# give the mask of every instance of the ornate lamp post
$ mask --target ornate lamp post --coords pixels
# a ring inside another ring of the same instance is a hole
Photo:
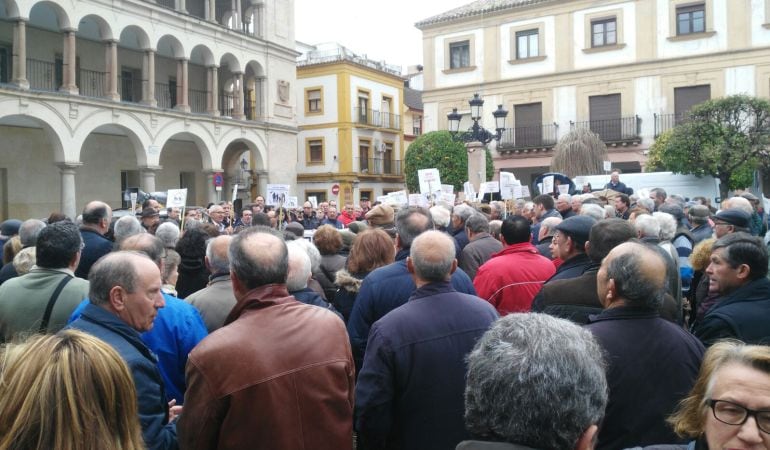
[[[505,120],[508,114],[501,104],[493,114],[495,121],[495,133],[490,132],[478,124],[482,117],[483,101],[476,92],[469,102],[473,124],[468,130],[460,132],[459,128],[462,116],[458,113],[456,108],[447,116],[450,132],[455,140],[465,142],[468,155],[468,180],[474,183],[474,174],[478,175],[479,183],[486,182],[486,153],[482,151],[476,152],[477,148],[481,150],[492,140],[499,141],[505,128]]]

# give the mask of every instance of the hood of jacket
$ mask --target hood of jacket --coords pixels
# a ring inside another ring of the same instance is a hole
[[[359,293],[360,288],[364,277],[359,277],[350,273],[346,269],[341,269],[336,273],[335,284],[349,292],[354,293]]]

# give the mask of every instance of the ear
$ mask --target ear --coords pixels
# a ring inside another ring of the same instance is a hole
[[[415,270],[411,257],[407,257],[406,260],[408,272],[411,274],[415,274]]]
[[[575,450],[593,450],[595,444],[598,431],[598,426],[594,424],[594,425],[589,426],[589,428],[585,430],[578,440],[575,445]]]
[[[458,266],[458,263],[456,257],[454,260],[453,258],[452,266],[449,273],[450,276],[455,272]]]
[[[119,312],[124,310],[126,306],[126,292],[123,287],[119,286],[115,286],[110,289],[108,296],[110,305],[114,311]]]
[[[590,241],[586,241],[585,244],[585,250],[586,254],[589,253],[590,247]]]
[[[231,282],[236,299],[240,299],[247,292],[246,287],[238,278],[235,273],[231,269],[230,274]]]
[[[746,280],[750,277],[751,273],[751,271],[750,267],[746,264],[740,264],[737,269],[737,277],[741,279]]]
[[[606,302],[606,305],[610,305],[617,297],[617,290],[616,283],[614,279],[609,279],[607,283],[607,293],[605,299],[599,299],[604,301],[602,303]]]
[[[211,272],[211,267],[210,262],[208,256],[205,256],[204,259],[206,269],[210,272]]]

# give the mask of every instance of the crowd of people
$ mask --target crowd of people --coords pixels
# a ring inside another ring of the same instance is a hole
[[[262,197],[236,211],[229,202],[214,203],[204,210],[167,208],[149,198],[136,213],[114,218],[109,204],[91,201],[74,220],[54,212],[45,220],[5,221],[0,226],[4,262],[0,275],[0,449],[462,449],[770,449],[770,286],[765,214],[758,198],[749,193],[736,194],[715,207],[705,198],[687,199],[658,188],[643,196],[630,192],[614,173],[602,192],[536,196],[530,201],[442,204],[426,208],[363,202],[357,206],[306,202],[301,209],[270,208]]]

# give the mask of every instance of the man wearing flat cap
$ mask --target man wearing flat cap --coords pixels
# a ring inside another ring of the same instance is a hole
[[[713,231],[709,223],[710,211],[708,207],[704,205],[693,205],[688,212],[688,217],[689,221],[692,226],[690,232],[693,238],[695,244],[712,237]]]
[[[379,204],[366,213],[365,217],[369,226],[386,229],[393,228],[394,226],[394,209],[388,205],[383,204]]]
[[[556,272],[546,283],[556,280],[574,278],[580,276],[591,263],[590,258],[586,255],[585,244],[589,239],[590,231],[596,220],[590,216],[578,215],[564,220],[554,227],[556,231],[553,237],[551,244],[552,255],[556,258],[560,258],[563,262],[559,267]]]
[[[750,232],[749,228],[751,217],[747,212],[736,208],[731,208],[729,209],[724,209],[716,214],[714,220],[714,236],[718,239],[728,234],[738,232]]]

